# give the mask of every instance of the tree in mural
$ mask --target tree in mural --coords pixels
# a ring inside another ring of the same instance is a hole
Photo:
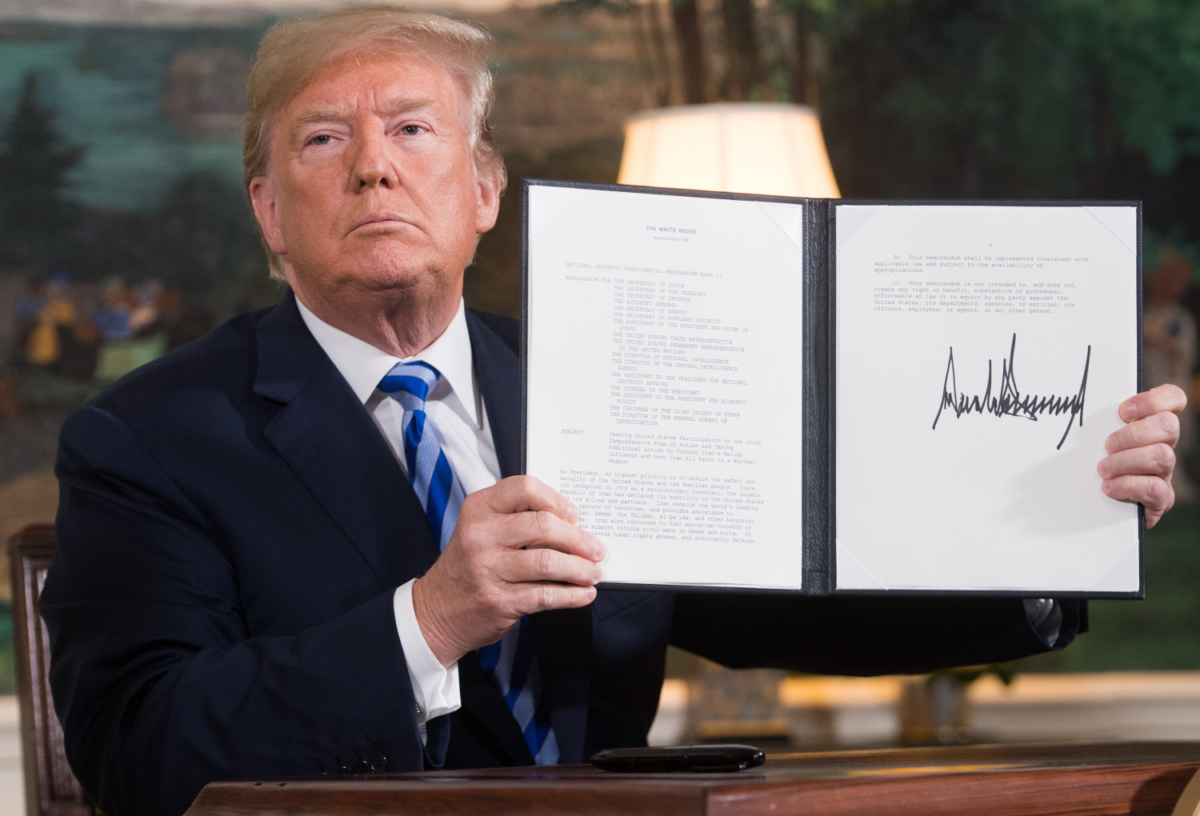
[[[824,82],[823,123],[835,170],[846,195],[877,197],[1143,198],[1147,228],[1177,240],[1200,245],[1200,4],[1165,0],[841,0],[825,36],[829,46],[828,72]]]
[[[754,0],[560,0],[546,7],[549,12],[584,12],[598,10],[634,21],[639,58],[660,104],[701,104],[719,101],[797,101],[815,104],[820,63],[818,34],[837,16],[836,0],[774,0],[766,7]]]
[[[689,104],[700,104],[711,101],[708,86],[709,66],[702,31],[702,24],[697,0],[670,0],[672,22],[679,53],[680,67],[683,80],[684,103]]]
[[[260,257],[260,250],[252,226],[253,218],[244,194],[239,190],[230,188],[213,176],[201,173],[183,176],[173,185],[155,218],[155,244],[159,251],[159,277],[165,278],[173,287],[198,294],[221,286],[234,276],[246,256]]]
[[[35,275],[45,275],[55,262],[69,256],[77,208],[67,200],[68,174],[83,159],[83,150],[65,144],[56,128],[53,110],[39,100],[37,77],[32,73],[25,76],[16,108],[0,134],[0,260],[23,268]]]

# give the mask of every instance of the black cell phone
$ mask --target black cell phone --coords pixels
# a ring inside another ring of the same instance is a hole
[[[598,752],[591,757],[592,764],[606,771],[644,773],[695,772],[730,772],[743,770],[761,765],[765,762],[765,753],[754,746],[734,744],[710,744],[637,748],[609,749]]]

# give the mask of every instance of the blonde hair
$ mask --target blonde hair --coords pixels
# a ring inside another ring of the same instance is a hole
[[[487,62],[493,41],[488,33],[475,25],[437,15],[416,12],[392,5],[350,7],[317,17],[303,18],[277,24],[262,38],[247,86],[248,109],[244,126],[243,149],[244,183],[248,191],[252,179],[267,174],[271,133],[278,115],[306,86],[318,70],[355,51],[411,54],[428,58],[448,70],[466,103],[466,135],[477,172],[498,172],[502,192],[506,181],[502,157],[496,149],[488,120],[495,95]],[[284,281],[281,259],[271,250],[259,231],[267,252],[271,277]]]

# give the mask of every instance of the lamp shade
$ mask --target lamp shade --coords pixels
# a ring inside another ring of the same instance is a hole
[[[634,116],[626,124],[625,142],[618,182],[624,184],[802,197],[839,198],[839,194],[817,116],[808,106],[764,103],[725,103],[658,109]]]

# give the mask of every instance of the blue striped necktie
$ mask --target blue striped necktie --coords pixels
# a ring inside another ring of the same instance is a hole
[[[441,549],[449,542],[465,493],[453,472],[432,428],[427,428],[425,401],[441,375],[435,367],[421,361],[396,364],[381,381],[379,389],[403,407],[402,431],[408,475]],[[524,616],[496,643],[477,650],[484,672],[498,688],[516,719],[531,753],[539,765],[557,765],[559,755],[556,739],[550,724],[549,711],[534,653],[528,616]]]

